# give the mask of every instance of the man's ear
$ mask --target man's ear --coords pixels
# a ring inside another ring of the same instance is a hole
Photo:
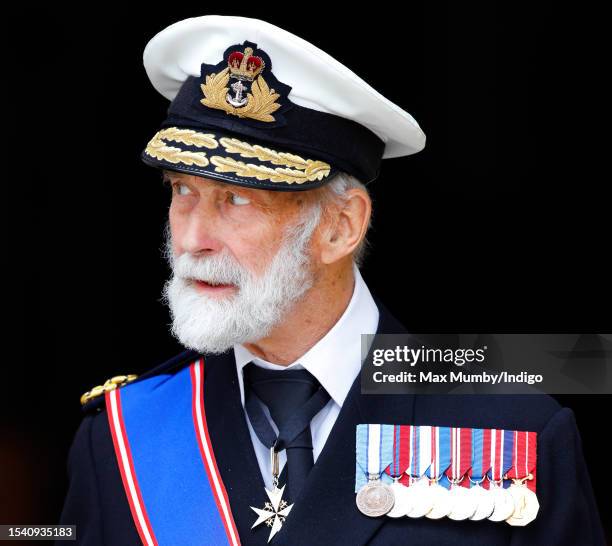
[[[328,211],[327,228],[323,230],[320,240],[320,255],[322,263],[331,264],[352,253],[359,244],[365,235],[369,224],[372,207],[371,200],[368,194],[359,188],[352,188],[346,193],[344,203],[333,207]]]

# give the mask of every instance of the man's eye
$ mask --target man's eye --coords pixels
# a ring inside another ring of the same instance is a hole
[[[173,185],[173,189],[176,194],[179,195],[188,195],[192,192],[191,191],[187,185],[179,183],[177,183]]]
[[[250,200],[237,194],[231,192],[230,196],[230,200],[233,205],[246,205],[250,204]]]

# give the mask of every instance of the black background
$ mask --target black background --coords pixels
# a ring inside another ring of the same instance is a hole
[[[411,3],[400,8],[389,3],[353,5],[338,13],[310,2],[303,5],[283,3],[210,9],[205,5],[128,7],[33,11],[12,22],[14,36],[6,49],[4,119],[8,132],[4,157],[4,215],[8,246],[6,258],[4,367],[0,488],[1,523],[56,523],[66,488],[65,458],[80,417],[79,394],[117,373],[140,373],[179,351],[167,332],[168,317],[158,298],[167,270],[158,252],[169,199],[157,172],[141,163],[138,156],[163,119],[168,103],[150,86],[142,65],[142,52],[149,38],[168,25],[183,18],[213,13],[257,17],[286,28],[327,51],[416,118],[428,137],[426,150],[412,157],[384,161],[381,177],[370,186],[374,203],[372,250],[362,271],[368,285],[410,330],[440,332],[609,332],[609,203],[593,183],[604,184],[598,167],[597,69],[586,68],[592,52],[577,36],[574,27],[558,26],[549,5],[542,2],[540,12],[493,4],[478,6]],[[601,414],[610,397],[559,396],[561,402],[575,410],[601,513],[609,513],[609,497],[604,494],[607,460],[601,447]],[[580,27],[580,17],[597,18],[593,13],[573,13],[573,25]]]

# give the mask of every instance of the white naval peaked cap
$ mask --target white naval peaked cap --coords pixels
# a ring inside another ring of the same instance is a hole
[[[413,117],[407,112],[386,98],[347,67],[311,43],[279,27],[258,19],[233,16],[205,15],[180,21],[169,26],[154,36],[147,44],[143,56],[145,69],[154,88],[168,100],[174,100],[182,85],[189,76],[199,77],[202,63],[217,64],[229,46],[245,41],[254,42],[271,57],[275,78],[292,87],[288,97],[292,103],[321,112],[353,120],[373,132],[384,144],[383,158],[407,156],[421,151],[425,145],[425,135]]]

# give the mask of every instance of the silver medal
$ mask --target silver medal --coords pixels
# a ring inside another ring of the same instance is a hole
[[[379,517],[388,513],[393,507],[395,502],[393,489],[388,485],[382,482],[381,475],[393,458],[392,447],[394,425],[367,424],[358,427],[367,427],[365,438],[367,451],[364,453],[363,470],[367,472],[368,482],[359,489],[356,496],[356,504],[359,511],[369,517]],[[382,447],[386,439],[391,441],[383,451]],[[358,451],[358,461],[360,460]]]
[[[394,507],[394,495],[391,487],[381,482],[380,479],[371,480],[360,489],[357,494],[356,499],[357,508],[365,515],[371,517],[378,517],[386,514]]]
[[[510,517],[506,519],[507,523],[514,526],[522,526],[526,525],[535,519],[539,510],[539,502],[535,493],[522,484],[513,483],[508,490],[514,501],[515,508],[513,513]]]
[[[501,485],[497,485],[491,482],[490,494],[492,495],[494,502],[494,509],[492,513],[488,518],[491,521],[498,522],[506,520],[512,515],[515,509],[514,500],[512,496],[507,489],[504,489]]]
[[[476,511],[469,519],[473,521],[480,521],[488,518],[493,513],[494,507],[494,499],[489,490],[485,489],[478,484],[471,486],[469,491],[476,506]]]
[[[410,518],[419,518],[428,514],[431,510],[433,506],[433,498],[431,492],[431,488],[429,484],[429,478],[424,477],[411,484],[412,508],[407,514]]]
[[[452,487],[449,493],[452,503],[452,507],[448,515],[449,518],[457,521],[469,519],[476,511],[475,498],[470,493],[470,489],[461,486],[455,483]]]
[[[432,519],[440,519],[448,515],[448,514],[452,508],[452,501],[449,490],[437,483],[430,485],[430,493],[433,501],[431,510],[426,515],[427,518]]]
[[[399,481],[395,481],[390,487],[393,491],[394,499],[394,503],[393,507],[386,515],[393,518],[398,518],[406,516],[411,509],[413,504],[411,492],[409,487],[402,485]]]

